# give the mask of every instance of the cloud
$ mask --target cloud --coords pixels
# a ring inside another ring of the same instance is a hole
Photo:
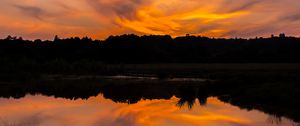
[[[116,118],[114,124],[115,122],[114,126],[138,126],[137,122],[136,121],[136,117],[137,119],[136,115],[132,114],[128,114],[124,116],[120,116]]]
[[[300,13],[294,13],[296,14],[289,15],[285,15],[281,17],[281,20],[294,21],[300,21]]]
[[[246,2],[242,3],[239,5],[235,7],[231,8],[230,9],[228,12],[234,12],[250,9],[252,7],[253,7],[258,4],[264,1],[265,0],[251,0],[247,1],[244,1]],[[231,5],[233,2],[234,1],[230,1]]]
[[[13,6],[21,11],[20,12],[24,14],[37,19],[42,20],[42,17],[47,14],[47,12],[41,8],[33,6],[16,5],[15,5]]]
[[[113,15],[124,18],[130,19],[134,19],[136,16],[136,12],[138,11],[139,7],[143,5],[149,1],[145,0],[110,0],[112,1],[104,0],[87,0],[87,1],[98,13],[103,14],[109,16],[109,15]]]
[[[78,1],[70,0],[25,0],[21,1],[17,0],[0,0],[0,26],[6,30],[0,32],[0,36],[11,34],[21,35],[25,38],[36,38],[49,39],[49,36],[58,35],[63,37],[78,36],[89,36],[99,39],[103,39],[109,35],[114,34],[134,33],[139,35],[146,34],[170,34],[173,36],[184,35],[188,33],[198,35],[204,35],[214,37],[244,37],[267,36],[279,32],[291,33],[291,35],[299,35],[299,29],[287,29],[300,26],[300,1],[294,0],[235,0],[210,0],[209,2],[201,0],[107,0],[82,0]]]

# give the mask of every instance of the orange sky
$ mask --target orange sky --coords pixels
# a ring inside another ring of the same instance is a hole
[[[3,38],[10,34],[20,36],[29,39],[41,38],[44,39],[52,39],[54,35],[58,35],[62,37],[79,36],[90,36],[96,39],[103,39],[110,35],[132,33],[141,35],[146,34],[169,34],[173,36],[183,35],[187,34],[202,35],[214,37],[244,37],[267,36],[283,32],[289,35],[299,35],[300,29],[300,1],[298,0],[199,0],[0,0],[0,37]]]
[[[206,106],[200,106],[197,101],[192,110],[191,110],[186,106],[180,108],[176,105],[179,99],[174,97],[169,100],[142,100],[135,104],[115,103],[110,100],[104,98],[100,95],[96,97],[92,97],[87,100],[68,100],[60,98],[56,99],[52,97],[40,96],[42,95],[34,96],[28,95],[24,98],[18,99],[6,99],[0,98],[0,124],[15,125],[46,126],[60,126],[64,125],[69,126],[146,126],[276,126],[292,126],[292,122],[282,117],[282,123],[278,124],[273,124],[269,122],[272,118],[262,112],[254,111],[241,110],[237,107],[232,106],[221,102],[215,98],[209,98]]]

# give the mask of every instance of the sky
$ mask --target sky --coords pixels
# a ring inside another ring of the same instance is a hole
[[[77,36],[81,37],[88,36],[97,39],[104,39],[109,35],[132,34],[143,35],[156,34],[163,35],[168,34],[174,37],[188,34],[215,37],[242,37],[246,38],[260,36],[269,36],[273,34],[285,33],[289,35],[298,36],[300,32],[300,0],[204,0],[0,0],[0,38],[4,38],[8,35],[21,36],[27,39],[52,39],[56,35],[63,37],[68,37]]]

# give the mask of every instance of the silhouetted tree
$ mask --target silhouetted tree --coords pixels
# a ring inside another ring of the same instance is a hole
[[[124,34],[126,35],[112,36],[103,41],[96,40],[86,37],[81,38],[77,37],[62,39],[57,36],[55,36],[53,41],[45,41],[39,40],[32,41],[20,39],[16,37],[8,36],[7,38],[0,40],[0,56],[8,60],[12,59],[16,60],[21,57],[42,62],[47,62],[59,59],[70,62],[84,60],[86,60],[107,63],[210,63],[214,62],[225,63],[258,62],[262,63],[267,62],[300,62],[300,38],[292,37],[288,37],[281,33],[279,37],[246,39],[236,38],[232,39],[216,38],[211,38],[200,36],[194,36],[190,35],[173,38],[168,35],[157,35],[139,36],[132,34]]]

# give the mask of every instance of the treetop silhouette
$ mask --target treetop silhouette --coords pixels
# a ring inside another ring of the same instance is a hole
[[[212,38],[200,36],[195,36],[189,35],[173,38],[168,35],[150,35],[138,36],[133,34],[129,34],[114,36],[110,36],[105,40],[93,40],[88,37],[78,38],[80,37],[62,38],[55,36],[53,41],[45,40],[45,41],[38,39],[33,41],[11,36],[0,40],[0,56],[4,59],[13,59],[15,60],[24,58],[36,61],[48,61],[60,59],[61,60],[71,61],[86,60],[99,61],[107,63],[168,63],[172,62],[181,63],[203,63],[218,62],[222,63],[235,62],[235,63],[242,62],[300,62],[300,38],[286,36],[283,33],[278,36],[273,35],[269,38],[256,38],[252,39],[232,38]]]

